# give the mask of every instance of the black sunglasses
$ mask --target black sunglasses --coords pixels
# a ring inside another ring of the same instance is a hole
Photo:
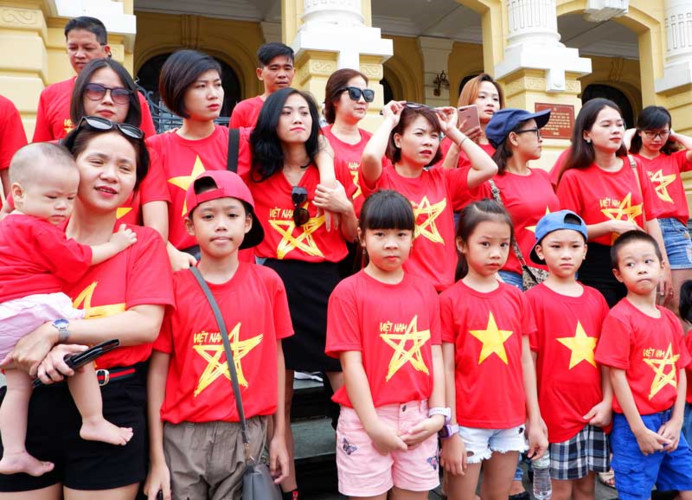
[[[369,103],[374,101],[375,94],[374,90],[370,89],[362,89],[357,87],[350,86],[342,88],[339,92],[348,91],[350,99],[354,101],[358,101],[362,96],[365,101]]]
[[[90,83],[85,86],[85,94],[87,98],[93,101],[98,101],[104,98],[107,92],[110,92],[113,102],[120,104],[124,104],[128,103],[133,92],[131,90],[122,87],[110,88],[97,83]]]
[[[94,130],[107,131],[117,129],[122,134],[131,138],[140,140],[144,138],[144,132],[137,127],[126,123],[117,123],[98,116],[83,116],[81,119],[77,128],[81,129],[86,126]]]
[[[299,186],[293,186],[291,193],[292,202],[294,207],[293,214],[293,220],[297,227],[306,224],[310,218],[309,210],[301,205],[307,201],[308,193],[306,188]]]

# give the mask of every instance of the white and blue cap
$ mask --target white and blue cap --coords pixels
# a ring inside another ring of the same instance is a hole
[[[583,236],[585,241],[588,240],[588,236],[587,227],[582,218],[574,212],[569,210],[563,210],[547,214],[540,219],[536,226],[535,235],[536,241],[530,255],[531,260],[536,263],[544,264],[543,260],[539,258],[535,251],[535,246],[539,244],[545,236],[552,232],[559,230],[573,230],[578,232]]]
[[[522,109],[512,108],[505,108],[494,113],[486,128],[486,136],[493,147],[497,148],[520,123],[527,121],[531,119],[535,119],[537,128],[542,128],[548,123],[550,116],[550,110],[547,109],[532,113]]]

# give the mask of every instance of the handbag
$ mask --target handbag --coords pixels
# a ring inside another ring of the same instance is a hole
[[[518,244],[515,237],[512,242],[513,251],[521,266],[522,270],[522,276],[523,286],[525,291],[541,283],[546,280],[548,276],[548,272],[540,268],[532,267],[528,265]],[[504,207],[504,204],[501,198],[499,189],[492,179],[488,181],[491,187],[491,192],[494,200]]]
[[[246,470],[243,475],[243,485],[242,500],[281,500],[281,494],[279,488],[275,483],[266,464],[258,463],[250,454],[250,448],[245,415],[230,342],[225,324],[219,307],[202,275],[197,268],[191,266],[190,270],[201,288],[213,312],[221,334],[228,367],[229,371],[241,428],[241,433],[244,449]]]

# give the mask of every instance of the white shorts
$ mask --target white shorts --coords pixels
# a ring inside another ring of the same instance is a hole
[[[22,337],[30,333],[44,323],[63,318],[70,320],[83,318],[84,311],[73,308],[71,299],[63,292],[47,294],[36,294],[0,303],[0,361],[8,354]]]
[[[468,463],[472,464],[479,463],[490,458],[493,452],[505,453],[515,451],[520,453],[526,451],[528,448],[525,435],[525,425],[518,426],[506,429],[492,429],[476,428],[460,426],[459,430],[459,434],[466,446],[467,458]]]

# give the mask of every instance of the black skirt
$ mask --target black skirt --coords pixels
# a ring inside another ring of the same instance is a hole
[[[328,298],[339,281],[339,264],[329,262],[311,263],[295,260],[285,260],[267,259],[264,265],[275,270],[283,280],[286,289],[289,308],[295,335],[282,341],[287,370],[293,370],[315,372],[342,371],[339,360],[326,356],[325,350]]]
[[[627,295],[627,289],[623,284],[617,281],[612,271],[610,252],[611,247],[597,243],[589,242],[586,258],[579,270],[579,281],[586,285],[597,289],[604,297],[610,308],[611,308]]]

